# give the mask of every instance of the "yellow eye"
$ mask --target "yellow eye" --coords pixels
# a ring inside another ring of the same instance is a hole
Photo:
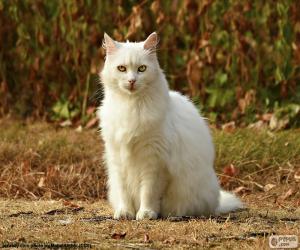
[[[144,72],[146,69],[147,68],[146,65],[142,65],[138,68],[138,72]]]
[[[121,65],[117,67],[120,72],[125,72],[126,71],[126,67]]]

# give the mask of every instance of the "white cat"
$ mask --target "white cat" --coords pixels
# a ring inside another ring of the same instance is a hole
[[[177,92],[169,91],[167,82],[157,60],[156,51],[158,40],[156,33],[152,33],[144,42],[134,43],[130,42],[122,43],[114,41],[105,33],[104,38],[104,45],[106,49],[106,60],[101,76],[104,87],[104,100],[97,114],[100,120],[101,133],[105,144],[104,157],[108,175],[108,194],[109,200],[114,210],[114,218],[139,219],[155,219],[159,216],[210,215],[228,212],[242,207],[242,203],[232,194],[221,190],[213,168],[214,160],[214,148],[208,126],[189,99]]]

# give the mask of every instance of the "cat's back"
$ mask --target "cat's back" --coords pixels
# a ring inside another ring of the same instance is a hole
[[[181,124],[185,126],[207,127],[206,123],[195,106],[194,105],[187,97],[175,91],[170,91],[169,93],[171,101],[171,112],[174,120],[180,120],[179,124]]]
[[[170,119],[175,133],[181,143],[180,144],[185,147],[190,147],[194,149],[197,149],[200,154],[206,155],[205,158],[209,156],[209,161],[213,161],[214,157],[214,149],[212,139],[209,128],[205,120],[191,101],[185,96],[179,93],[174,91],[170,91],[169,93],[171,101]]]
[[[192,115],[200,116],[197,110],[190,100],[185,96],[176,91],[169,91],[169,93],[171,101],[173,107],[173,111],[177,111],[175,113],[179,115],[184,115],[186,114],[187,116]]]

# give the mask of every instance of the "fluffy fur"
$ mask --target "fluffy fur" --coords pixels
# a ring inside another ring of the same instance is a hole
[[[241,202],[232,194],[221,190],[213,168],[214,160],[214,148],[208,126],[189,99],[177,92],[169,91],[168,85],[164,75],[158,63],[155,50],[157,43],[157,36],[154,32],[144,42],[134,43],[118,43],[105,34],[105,45],[107,52],[105,63],[101,76],[104,87],[105,96],[102,104],[97,113],[100,120],[101,133],[105,144],[104,159],[106,163],[108,178],[108,194],[109,200],[114,210],[114,218],[141,219],[147,218],[155,220],[158,216],[209,215],[227,212],[242,207]],[[145,65],[147,69],[143,72],[137,71],[141,65]],[[125,67],[126,71],[122,72],[118,69],[119,65]]]

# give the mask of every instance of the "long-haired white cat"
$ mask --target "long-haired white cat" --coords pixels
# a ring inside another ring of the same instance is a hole
[[[102,104],[97,113],[100,120],[101,133],[105,144],[104,157],[108,175],[108,194],[109,200],[114,210],[114,218],[139,219],[155,219],[159,216],[210,215],[228,212],[242,207],[242,203],[232,194],[221,190],[213,168],[214,160],[214,148],[208,126],[189,99],[177,92],[170,91],[166,80],[157,60],[156,51],[158,40],[156,33],[152,33],[144,42],[134,43],[130,42],[122,43],[114,41],[105,33],[104,38],[104,45],[106,49],[106,60],[101,76],[104,87],[105,96]]]

